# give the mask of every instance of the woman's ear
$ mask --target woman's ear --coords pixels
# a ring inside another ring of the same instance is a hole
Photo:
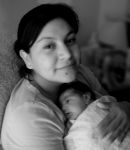
[[[89,104],[91,101],[91,96],[90,92],[88,92],[83,95],[83,99],[85,103],[85,104]]]
[[[26,66],[28,69],[32,69],[33,68],[32,65],[30,55],[23,50],[20,50],[20,56],[23,60],[26,65]]]

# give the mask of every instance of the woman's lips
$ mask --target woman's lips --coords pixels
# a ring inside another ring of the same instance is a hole
[[[75,67],[75,66],[74,62],[73,64],[66,65],[62,67],[61,67],[57,69],[62,69],[66,68]]]

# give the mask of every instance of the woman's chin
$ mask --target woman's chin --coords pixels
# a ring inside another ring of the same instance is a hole
[[[68,83],[74,81],[76,78],[76,73],[77,73],[74,68],[68,68],[70,69],[66,69],[62,70],[59,72],[57,78],[58,76],[58,80],[64,83]]]
[[[67,75],[64,79],[64,83],[68,83],[74,81],[76,79],[76,75]]]

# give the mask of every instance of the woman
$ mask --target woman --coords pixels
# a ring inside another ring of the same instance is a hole
[[[25,64],[20,71],[22,78],[16,86],[12,92],[11,96],[6,108],[4,117],[3,122],[1,138],[3,147],[6,150],[64,150],[63,138],[64,134],[64,122],[65,118],[63,114],[60,109],[56,106],[57,94],[59,87],[62,83],[67,83],[73,81],[77,78],[85,82],[98,94],[101,90],[101,86],[88,69],[84,70],[84,68],[79,65],[80,56],[78,47],[76,41],[76,35],[78,31],[79,25],[78,17],[72,9],[68,6],[61,4],[44,4],[33,9],[23,16],[20,22],[18,30],[17,39],[15,43],[15,50],[18,56],[20,56]],[[118,107],[116,103],[112,102],[105,103],[101,102],[98,106],[109,110],[109,104],[115,105],[115,112],[107,116],[98,128],[103,136],[108,133],[112,132],[110,139],[112,140],[119,137],[119,133],[123,136],[128,130],[128,122],[127,115]],[[106,130],[106,124],[108,128]],[[116,128],[118,124],[119,128]],[[123,130],[121,129],[127,129],[127,130]],[[122,132],[118,132],[121,130]]]

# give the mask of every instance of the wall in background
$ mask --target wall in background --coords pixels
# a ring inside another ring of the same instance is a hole
[[[12,34],[16,33],[17,29],[17,27],[19,20],[25,12],[33,7],[37,4],[35,1],[36,0],[21,0],[23,1],[19,0],[0,0],[0,14],[2,13],[2,15],[0,15],[0,27],[2,26],[2,30],[3,29],[8,32]],[[2,23],[1,21],[2,19]]]
[[[99,36],[100,40],[108,44],[115,46],[117,48],[126,49],[128,45],[127,44],[126,28],[125,19],[127,15],[129,10],[128,9],[130,2],[128,5],[128,0],[100,0],[99,14],[98,25],[99,29],[98,27]]]
[[[91,34],[92,33],[96,31],[97,30],[98,22],[99,12],[100,0],[73,0],[73,4],[79,15],[80,21],[81,22],[79,35],[78,38],[80,45],[86,45],[89,38],[90,38]]]

